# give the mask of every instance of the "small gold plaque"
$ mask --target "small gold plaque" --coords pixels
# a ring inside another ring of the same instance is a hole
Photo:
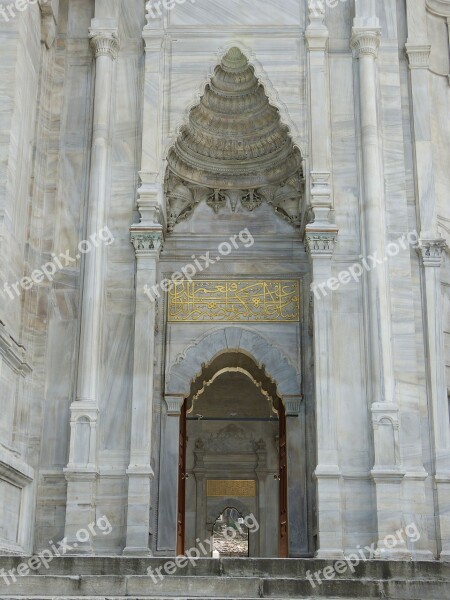
[[[168,299],[168,322],[179,322],[298,322],[300,317],[300,285],[298,280],[194,280],[174,283],[169,292]]]
[[[207,496],[211,497],[233,496],[236,497],[254,497],[256,494],[256,480],[207,480]]]

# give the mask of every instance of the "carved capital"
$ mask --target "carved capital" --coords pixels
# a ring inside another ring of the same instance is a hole
[[[425,239],[421,239],[417,249],[422,260],[423,267],[440,267],[442,263],[443,253],[447,245],[447,244],[444,238],[434,239],[435,240]]]
[[[329,231],[307,231],[305,235],[305,243],[306,249],[311,258],[320,257],[331,257],[334,251],[335,244],[337,239],[338,231],[336,230],[331,230]]]
[[[354,27],[352,32],[351,45],[354,51],[356,59],[362,56],[371,56],[377,59],[381,36],[381,28],[364,28]]]
[[[140,229],[137,226],[130,229],[131,237],[131,243],[133,244],[137,258],[142,257],[147,257],[149,256],[158,257],[163,247],[163,238],[162,231],[151,231]]]
[[[89,30],[90,44],[91,48],[96,59],[101,56],[108,56],[114,60],[117,59],[120,47],[120,44],[117,30],[104,28],[100,29],[92,28]]]
[[[298,416],[300,411],[303,398],[303,396],[294,396],[290,397],[286,395],[283,400],[285,406],[286,416]]]
[[[409,62],[410,69],[429,69],[429,64],[431,49],[431,45],[416,45],[408,43],[405,47]]]
[[[323,0],[309,0],[309,24],[306,30],[305,37],[310,51],[325,51],[329,37],[329,32],[325,22],[325,12]]]
[[[174,416],[178,416],[181,414],[181,410],[184,402],[184,397],[178,396],[165,396],[165,399],[167,407],[167,411],[168,415]]]

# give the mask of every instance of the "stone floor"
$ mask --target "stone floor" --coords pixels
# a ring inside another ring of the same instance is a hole
[[[341,575],[334,571],[334,579],[327,580],[321,575],[322,582],[312,586],[307,575],[332,567],[334,562],[314,559],[247,559],[243,558],[199,559],[195,565],[188,564],[182,568],[169,567],[170,558],[80,557],[59,557],[49,561],[48,568],[34,564],[35,570],[27,574],[21,563],[29,563],[30,557],[2,556],[0,560],[0,599],[39,599],[100,598],[106,600],[164,598],[203,598],[219,599],[294,598],[360,599],[425,600],[450,600],[450,564],[437,562],[404,562],[368,561],[347,569]],[[13,570],[17,582],[6,584],[3,574]],[[157,569],[165,566],[171,574],[158,581]],[[25,576],[19,576],[16,571],[23,572]]]

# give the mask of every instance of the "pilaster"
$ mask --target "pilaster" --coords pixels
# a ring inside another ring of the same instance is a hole
[[[126,546],[123,553],[129,555],[151,555],[149,544],[151,500],[151,481],[154,474],[151,464],[152,432],[155,351],[156,303],[144,291],[156,285],[157,280],[159,257],[163,242],[162,230],[148,225],[141,220],[140,224],[131,226],[131,238],[136,254],[136,293],[132,411],[130,462],[127,470],[128,480],[128,501]]]
[[[317,434],[318,463],[314,474],[317,481],[318,491],[318,526],[319,548],[317,556],[321,558],[334,559],[343,556],[342,474],[339,464],[339,454],[337,432],[337,411],[334,388],[335,376],[333,365],[333,321],[332,291],[321,298],[314,297],[314,366]],[[307,231],[305,238],[306,247],[311,260],[313,276],[313,285],[328,280],[332,274],[332,257],[337,237],[337,230],[332,231]]]
[[[160,472],[164,474],[159,483],[159,493],[160,497],[158,517],[158,550],[176,553],[177,527],[178,474],[179,456],[180,424],[180,418],[184,400],[182,396],[165,395],[166,413],[163,418],[161,438]]]
[[[444,338],[444,327],[440,273],[446,242],[442,238],[436,239],[421,239],[418,248],[423,269],[424,281],[424,312],[426,339],[427,374],[430,418],[430,425],[432,429],[435,472],[436,505],[438,528],[440,539],[440,556],[442,560],[450,561],[450,442],[449,413],[446,378],[446,372]]]

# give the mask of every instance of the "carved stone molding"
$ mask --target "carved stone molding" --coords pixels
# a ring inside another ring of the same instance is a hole
[[[117,59],[120,47],[118,33],[116,29],[103,29],[89,28],[90,46],[96,59],[100,56],[108,56],[114,60]]]
[[[440,267],[442,263],[443,253],[447,246],[446,240],[442,238],[438,239],[430,240],[425,239],[421,240],[417,249],[422,260],[423,267]]]
[[[309,0],[308,12],[309,24],[306,30],[305,37],[310,51],[320,51],[324,52],[327,46],[329,37],[329,32],[325,22],[325,9],[323,0]]]
[[[131,241],[135,249],[136,257],[149,256],[159,256],[163,246],[163,240],[162,231],[150,231],[134,227],[130,229]]]
[[[58,5],[56,2],[47,0],[39,0],[39,6],[41,14],[41,42],[45,44],[48,50],[50,49],[54,42],[56,35],[56,29],[58,14]]]
[[[192,184],[181,179],[168,170],[166,178],[165,190],[167,201],[167,227],[169,232],[173,230],[176,224],[190,218],[198,204],[204,201],[217,214],[224,209],[235,213],[238,204],[250,212],[254,211],[265,202],[271,206],[276,214],[296,227],[300,226],[300,214],[303,198],[303,178],[298,174],[294,175],[287,180],[276,186],[267,186],[258,188],[240,189],[214,189]]]
[[[408,43],[405,47],[406,51],[409,61],[409,65],[410,69],[428,69],[429,65],[431,49],[431,45],[416,45]]]
[[[450,0],[426,0],[426,4],[428,11],[440,17],[450,18]]]
[[[354,51],[356,59],[365,55],[377,58],[381,37],[381,28],[359,28],[354,27],[352,32],[351,45]]]
[[[307,252],[312,258],[319,257],[327,257],[331,258],[333,254],[337,238],[338,232],[336,229],[331,231],[325,231],[319,232],[307,231],[305,235],[305,244]]]

